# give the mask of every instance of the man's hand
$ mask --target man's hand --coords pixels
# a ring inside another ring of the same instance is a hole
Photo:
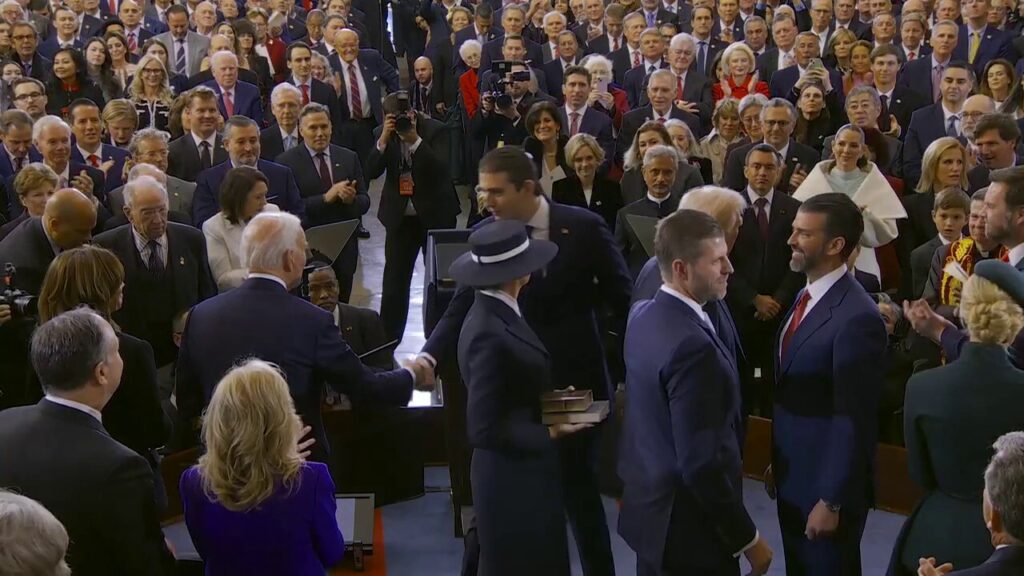
[[[311,454],[310,448],[316,441],[314,437],[309,437],[311,433],[311,426],[308,425],[303,427],[299,435],[297,446],[300,458],[304,460]]]
[[[11,320],[12,316],[11,307],[5,304],[0,306],[0,326]]]
[[[78,175],[71,178],[70,185],[87,196],[93,196],[93,182],[86,171],[82,170]]]
[[[447,108],[444,102],[438,102],[435,106],[435,110],[440,114],[445,114],[447,110]]]
[[[901,127],[898,122],[896,117],[890,113],[890,130],[884,134],[895,138],[899,138],[901,131]]]
[[[98,168],[106,175],[108,174],[110,169],[114,166],[115,162],[113,159],[103,162]]]
[[[937,560],[933,557],[927,558],[919,558],[919,563],[918,576],[942,576],[949,573],[953,570],[953,566],[951,563],[947,563],[937,566],[936,567]]]
[[[807,171],[803,168],[801,164],[797,164],[795,167],[790,179],[790,193],[795,192],[807,177]]]
[[[399,136],[405,143],[410,145],[416,142],[419,136],[416,130],[418,117],[415,113],[407,115],[411,122],[411,126],[407,131],[399,133]]]
[[[356,180],[348,180],[339,183],[340,186],[338,194],[338,198],[345,204],[350,204],[355,200],[357,193]]]
[[[684,100],[678,100],[675,102],[675,106],[680,109],[693,114],[698,114],[699,110],[696,103],[689,102]]]
[[[773,558],[773,552],[763,537],[759,536],[753,547],[747,550],[744,554],[751,566],[751,570],[749,574],[752,576],[759,576],[767,573]]]
[[[558,439],[578,432],[593,426],[593,424],[585,423],[570,424],[570,423],[548,425],[549,437],[553,440]]]
[[[781,310],[781,304],[770,296],[758,294],[754,298],[754,305],[756,309],[755,317],[759,320],[765,321],[773,319]]]
[[[808,518],[805,530],[805,536],[810,540],[815,540],[832,536],[838,528],[840,516],[840,512],[831,512],[823,500],[819,501],[812,510]]]
[[[921,300],[904,302],[904,314],[914,330],[921,335],[937,343],[940,341],[942,332],[948,327],[954,327],[954,325],[932,310],[930,306],[925,300]]]
[[[378,149],[386,149],[390,137],[395,131],[395,126],[396,116],[393,114],[387,114],[385,117],[380,137],[379,137],[377,145]]]
[[[436,383],[434,369],[432,365],[424,358],[416,358],[403,361],[402,366],[409,369],[415,374],[415,389],[421,391],[432,391],[435,387]]]

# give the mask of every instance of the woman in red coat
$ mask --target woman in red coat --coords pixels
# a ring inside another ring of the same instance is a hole
[[[480,96],[478,88],[478,70],[480,65],[482,46],[478,41],[470,39],[464,42],[459,49],[459,54],[469,69],[459,77],[459,89],[468,118],[472,120],[480,104]]]
[[[712,90],[714,103],[728,97],[739,100],[751,93],[759,93],[770,98],[769,88],[766,82],[760,80],[755,70],[755,58],[751,49],[745,44],[741,42],[735,42],[725,49],[722,58],[723,77],[721,81],[714,84]]]

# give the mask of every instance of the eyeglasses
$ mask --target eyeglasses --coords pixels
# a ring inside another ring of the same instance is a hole
[[[43,96],[43,94],[39,92],[34,92],[32,93],[22,94],[14,97],[13,99],[16,101],[22,101],[34,99],[39,98]]]
[[[790,120],[764,120],[763,123],[768,127],[785,127],[790,124]]]
[[[17,36],[12,36],[12,40],[17,41],[21,41],[32,40],[36,38],[35,35],[15,35]]]

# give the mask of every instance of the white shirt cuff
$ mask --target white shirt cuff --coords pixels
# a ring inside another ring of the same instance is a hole
[[[417,355],[417,359],[421,358],[427,360],[436,371],[437,366],[437,362],[435,358],[430,354],[426,352],[421,352]]]
[[[384,153],[386,149],[386,144],[384,148],[380,146],[379,139],[376,145],[376,148],[380,153]]]
[[[760,537],[759,531],[755,530],[755,535],[753,539],[745,546],[741,550],[734,554],[734,557],[737,558],[744,554],[745,552],[754,547],[754,546],[758,541]]]

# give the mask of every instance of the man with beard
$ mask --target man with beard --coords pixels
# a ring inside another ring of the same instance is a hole
[[[807,285],[782,324],[777,340],[778,366],[774,396],[772,447],[773,463],[766,477],[766,488],[776,496],[787,567],[792,573],[860,575],[860,542],[868,509],[873,499],[873,482],[877,429],[877,406],[882,383],[886,336],[885,327],[876,304],[847,270],[846,262],[857,245],[864,226],[860,208],[844,194],[830,193],[812,197],[801,205],[793,222],[789,243],[793,250],[790,268],[807,275]]]

